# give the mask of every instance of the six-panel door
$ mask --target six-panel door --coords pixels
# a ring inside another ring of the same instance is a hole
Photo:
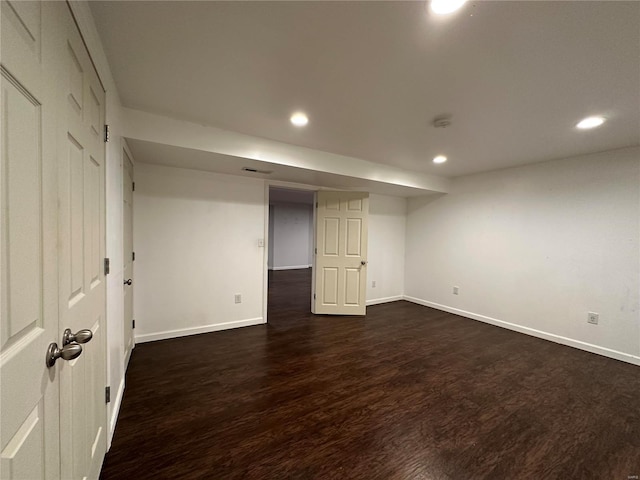
[[[89,328],[93,333],[93,339],[83,346],[83,355],[60,366],[61,407],[60,436],[62,467],[62,477],[70,479],[97,478],[106,448],[106,407],[104,393],[106,382],[105,359],[105,298],[106,289],[104,273],[105,243],[105,175],[103,134],[105,94],[80,35],[70,14],[64,16],[65,26],[65,40],[61,60],[65,72],[63,79],[64,104],[61,110],[59,159],[59,240],[60,298],[59,321],[62,328],[69,328],[74,332]]]
[[[0,419],[0,479],[52,479],[60,476],[58,435],[59,427],[58,369],[45,367],[45,353],[50,342],[60,342],[58,321],[57,220],[57,167],[55,127],[59,97],[52,79],[56,79],[55,51],[54,6],[44,3],[3,1],[1,7],[1,94],[0,241],[1,248],[0,355],[1,410]]]
[[[368,194],[359,192],[340,192],[318,191],[317,195],[316,234],[315,291],[314,313],[321,314],[356,315],[366,315],[366,278],[368,211]]]
[[[1,288],[0,375],[2,402],[0,437],[0,478],[56,479],[97,478],[106,447],[105,368],[105,340],[104,336],[105,286],[102,264],[104,256],[104,145],[102,138],[104,119],[104,92],[66,2],[24,2],[2,1],[2,18],[2,101],[0,191]],[[95,334],[78,358],[68,361],[60,359],[48,369],[45,363],[45,353],[50,342],[63,347],[62,336],[66,327],[74,331],[89,328]]]

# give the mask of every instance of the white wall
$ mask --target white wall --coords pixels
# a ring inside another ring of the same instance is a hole
[[[273,249],[272,255],[270,259],[271,267],[275,270],[298,268],[308,268],[312,263],[311,251],[313,230],[311,229],[313,216],[312,205],[297,203],[276,203],[270,206],[270,221],[274,223],[270,227],[270,250]]]
[[[401,299],[404,292],[405,238],[407,200],[403,198],[381,195],[371,194],[369,201],[368,263],[367,268],[367,305]],[[372,287],[372,281],[376,281],[376,288]]]
[[[263,323],[263,278],[266,261],[265,248],[258,246],[258,240],[265,236],[265,211],[264,184],[261,180],[138,163],[136,167],[136,188],[134,206],[134,243],[136,254],[136,286],[134,304],[136,323],[136,341],[140,342],[242,326]],[[242,303],[234,304],[234,294],[242,294]]]
[[[640,149],[632,148],[532,165],[454,179],[450,193],[442,196],[411,199],[408,208],[406,260],[406,295],[414,301],[635,363],[640,359],[639,303],[640,175]],[[588,311],[600,313],[600,325],[587,324]],[[459,296],[451,294],[454,284],[460,288]]]

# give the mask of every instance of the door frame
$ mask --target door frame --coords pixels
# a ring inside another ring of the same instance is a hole
[[[313,249],[317,248],[316,240],[317,230],[317,192],[322,190],[335,191],[360,191],[323,186],[272,180],[266,180],[264,187],[264,231],[263,235],[264,239],[263,264],[263,323],[268,323],[268,270],[269,232],[269,193],[270,187],[285,188],[296,190],[313,191],[314,195],[312,219],[313,225]],[[315,315],[315,304],[313,296],[315,289],[316,254],[312,254],[312,286],[309,299],[311,307],[311,313]]]
[[[121,136],[120,155],[120,166],[122,178],[122,187],[121,192],[124,197],[125,162],[125,153],[131,164],[132,181],[135,186],[135,161],[130,148],[125,138]],[[132,327],[131,337],[132,335],[132,345],[130,350],[127,350],[128,345],[124,344],[124,334],[123,337],[123,347],[124,351],[123,366],[125,372],[126,372],[131,355],[136,346],[135,337],[135,333]],[[122,267],[124,276],[124,251],[125,241],[124,237],[125,233],[124,223],[125,221],[124,210],[121,215],[122,223],[122,233],[123,263]],[[132,229],[131,233],[132,237],[132,246],[134,252],[136,247],[133,243],[133,229],[135,224],[132,217]],[[133,274],[135,264],[132,259],[132,278],[136,278]],[[125,326],[124,311],[123,312],[123,335]],[[134,306],[132,314],[135,316],[135,307]],[[132,202],[135,195],[135,188],[132,197]],[[124,308],[124,293],[123,295],[123,310]],[[132,208],[132,214],[133,216],[133,206]],[[122,380],[124,381],[124,376]]]
[[[269,270],[268,265],[269,239],[269,193],[270,187],[282,188],[295,190],[314,191],[314,202],[312,222],[313,222],[313,248],[315,248],[316,222],[316,210],[315,205],[317,198],[317,190],[330,190],[330,188],[305,184],[301,184],[281,181],[270,181],[265,181],[264,200],[264,241],[263,264],[263,317],[264,323],[268,323],[268,274]],[[311,307],[313,311],[313,293],[315,284],[314,275],[316,259],[314,254],[312,257],[312,288],[310,294]]]

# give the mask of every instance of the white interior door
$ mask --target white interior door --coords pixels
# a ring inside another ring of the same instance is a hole
[[[90,329],[94,337],[83,346],[85,350],[77,359],[64,363],[60,370],[60,432],[62,477],[66,479],[98,478],[106,447],[106,420],[105,387],[106,383],[105,280],[104,274],[105,240],[105,174],[103,133],[105,94],[74,21],[67,7],[64,19],[64,46],[61,57],[64,104],[59,121],[59,259],[60,283],[59,323],[61,328],[68,328],[74,333],[84,329]]]
[[[366,315],[366,281],[368,214],[368,193],[318,191],[317,196],[316,229],[316,250],[313,312],[317,314]]]
[[[133,164],[126,150],[127,149],[123,149],[123,217],[124,221],[123,230],[123,247],[124,269],[124,278],[125,282],[123,286],[124,290],[123,294],[124,300],[124,330],[125,362],[130,356],[133,345],[133,287],[129,282],[133,282]]]
[[[0,479],[59,479],[58,408],[58,368],[48,369],[45,365],[45,353],[50,342],[59,342],[56,234],[57,230],[57,179],[55,126],[56,118],[56,98],[51,50],[54,44],[49,4],[3,1],[1,7],[1,92],[0,243],[1,247],[0,354]]]

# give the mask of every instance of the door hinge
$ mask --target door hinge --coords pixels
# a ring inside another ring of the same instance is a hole
[[[313,297],[314,301],[316,299],[316,295],[314,292]]]
[[[110,141],[110,126],[106,124],[104,126],[104,141],[105,143]]]
[[[135,191],[135,182],[132,182],[132,191]]]
[[[135,252],[132,252],[132,261],[135,261]]]
[[[105,389],[105,403],[110,403],[111,399],[111,395],[110,386],[106,386]]]
[[[110,259],[108,258],[104,258],[104,274],[107,275],[110,273]]]
[[[315,254],[317,254],[317,248],[315,248]]]
[[[137,328],[135,326],[135,319],[133,319],[132,322],[132,329],[133,329]]]
[[[315,207],[317,210],[318,206],[318,202],[315,203]]]

